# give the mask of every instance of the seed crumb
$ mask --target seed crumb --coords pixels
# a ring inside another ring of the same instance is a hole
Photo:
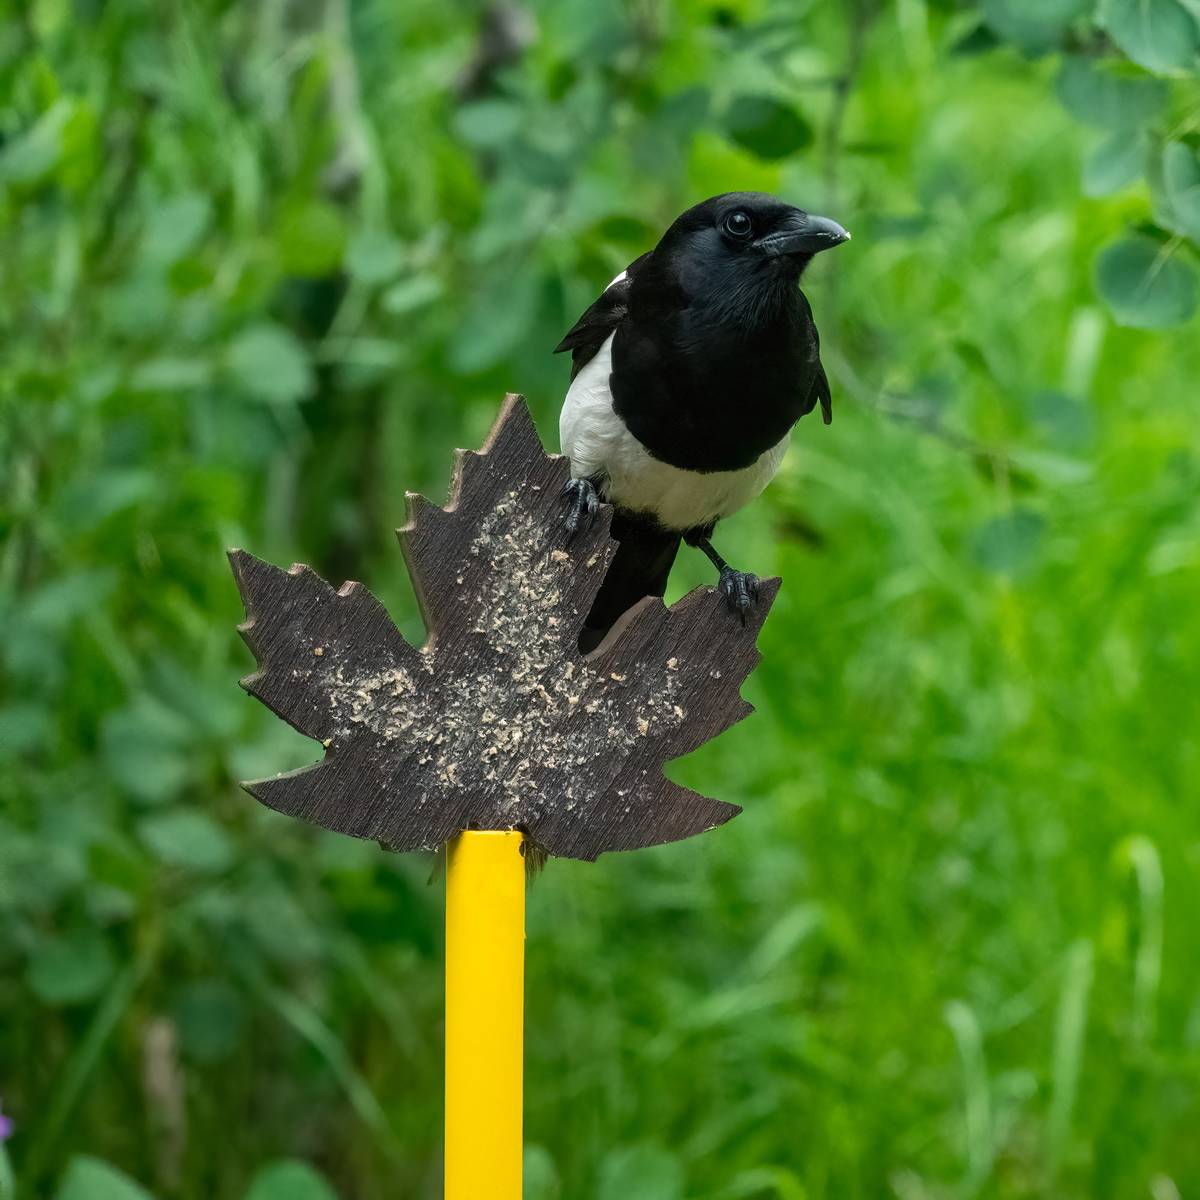
[[[554,549],[551,553],[551,560],[558,562],[564,562],[569,561],[569,555],[560,549]]]
[[[611,680],[621,683],[625,682],[627,678],[626,674],[612,673],[610,675]]]
[[[324,649],[325,648],[318,646],[313,649],[314,656],[318,657],[322,657],[324,653]]]

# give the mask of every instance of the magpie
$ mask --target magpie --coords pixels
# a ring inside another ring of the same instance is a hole
[[[718,587],[742,622],[757,595],[758,577],[732,568],[710,543],[715,523],[746,505],[764,489],[781,464],[793,424],[820,405],[825,424],[832,420],[830,388],[819,358],[819,338],[812,311],[797,282],[814,255],[851,238],[840,225],[762,193],[734,192],[713,197],[680,214],[653,250],[640,256],[615,278],[562,339],[555,352],[572,352],[571,380],[560,415],[560,443],[572,466],[565,494],[565,523],[569,538],[592,522],[602,499],[615,506],[611,531],[619,546],[585,624],[579,646],[594,649],[614,622],[644,595],[663,595],[681,540],[702,550],[718,571]]]

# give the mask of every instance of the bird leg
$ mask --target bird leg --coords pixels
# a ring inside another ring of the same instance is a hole
[[[757,599],[760,581],[755,574],[734,570],[713,547],[708,537],[701,534],[684,538],[692,545],[702,550],[719,572],[718,587],[730,608],[739,615],[743,625],[746,621],[746,613]]]
[[[590,529],[598,512],[600,501],[595,485],[588,478],[570,478],[563,489],[563,495],[567,503],[567,513],[565,522],[569,541],[581,530]]]

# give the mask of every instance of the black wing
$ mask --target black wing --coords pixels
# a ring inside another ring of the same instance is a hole
[[[649,256],[649,251],[634,261],[581,316],[575,324],[555,348],[555,353],[572,350],[572,365],[571,380],[593,358],[627,313],[630,288],[639,270]]]
[[[822,412],[823,423],[828,426],[832,421],[831,391],[827,377],[819,356],[820,344],[819,334],[807,299],[801,292],[802,310],[807,330],[812,340],[812,354],[809,360],[814,369],[807,397],[801,411],[802,416],[812,412],[819,402]]]
[[[818,360],[816,367],[816,373],[813,379],[808,396],[802,411],[804,415],[812,411],[819,403],[821,407],[823,422],[826,426],[832,423],[831,392],[826,374],[822,364]]]

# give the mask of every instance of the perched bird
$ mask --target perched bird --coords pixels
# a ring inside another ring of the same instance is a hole
[[[580,648],[593,649],[619,616],[646,594],[662,596],[681,540],[700,548],[718,570],[720,591],[743,620],[756,595],[758,577],[731,568],[709,542],[715,524],[756,497],[779,469],[794,422],[820,404],[826,425],[831,421],[831,393],[819,356],[819,339],[809,302],[796,285],[814,255],[851,238],[841,226],[762,193],[734,192],[709,199],[678,216],[656,247],[626,268],[586,310],[555,350],[572,352],[572,376],[560,418],[561,449],[571,461],[565,516],[569,536],[591,523],[602,499],[615,505],[612,534],[620,544],[585,626]]]

